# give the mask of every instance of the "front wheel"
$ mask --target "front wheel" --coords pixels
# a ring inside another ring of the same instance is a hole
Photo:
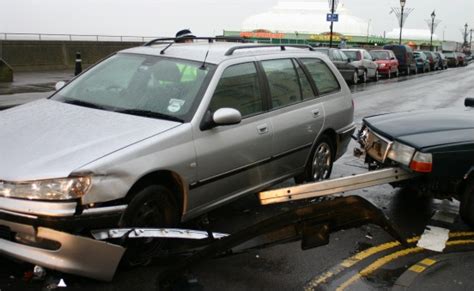
[[[166,187],[159,185],[150,185],[137,192],[130,202],[119,223],[119,226],[125,228],[127,227],[132,228],[139,227],[160,228],[176,226],[179,222],[179,217],[178,204],[171,191]],[[130,239],[125,242],[127,250],[123,258],[123,263],[128,266],[141,265],[147,264],[151,260],[153,256],[157,255],[164,247],[165,241],[158,239],[144,238],[142,239]]]
[[[474,199],[473,194],[474,196],[474,179],[471,178],[467,183],[467,184],[460,198],[460,215],[464,222],[465,222],[472,227],[474,227]]]
[[[368,72],[364,70],[363,72],[362,81],[363,83],[367,83],[368,78],[367,73]]]
[[[359,80],[358,73],[358,72],[359,71],[355,70],[352,77],[352,82],[353,84],[357,84]]]

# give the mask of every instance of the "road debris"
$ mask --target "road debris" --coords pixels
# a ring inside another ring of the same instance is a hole
[[[428,225],[425,230],[417,244],[417,246],[425,249],[434,251],[438,252],[442,252],[446,246],[446,242],[448,241],[449,237],[449,229],[438,227]]]

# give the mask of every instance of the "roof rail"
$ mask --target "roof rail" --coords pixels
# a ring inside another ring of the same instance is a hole
[[[286,49],[286,47],[291,47],[295,48],[308,49],[311,51],[315,51],[313,47],[309,45],[301,45],[293,44],[295,45],[289,44],[272,44],[268,45],[254,45],[236,46],[231,48],[226,51],[225,56],[230,56],[237,50],[243,49],[258,48],[259,48],[280,47],[281,51],[287,50]]]
[[[216,41],[220,41],[239,42],[248,42],[248,41],[242,38],[238,37],[232,37],[219,36],[215,37],[192,37],[170,38],[157,38],[147,42],[142,46],[150,46],[154,44],[167,44],[176,42],[178,40],[190,39],[191,40],[206,40],[210,43],[212,43]]]

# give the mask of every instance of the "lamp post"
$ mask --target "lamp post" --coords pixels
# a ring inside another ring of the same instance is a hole
[[[466,23],[464,27],[465,27],[464,38],[464,46],[466,49],[467,45],[467,34],[468,24]]]
[[[406,0],[400,0],[401,9],[400,26],[400,33],[399,42],[400,46],[402,42],[402,31],[403,23],[404,9],[406,2]]]
[[[330,33],[330,40],[329,47],[332,47],[333,39],[333,20],[335,9],[335,1],[337,0],[332,0],[331,3],[331,16]]]
[[[431,21],[432,19],[431,25],[431,29],[430,46],[430,51],[433,51],[433,47],[432,42],[433,40],[434,26],[435,19],[436,15],[434,10],[431,15]]]

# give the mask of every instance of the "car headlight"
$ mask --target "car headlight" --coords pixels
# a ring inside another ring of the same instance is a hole
[[[415,148],[411,147],[395,141],[391,146],[390,150],[387,156],[389,158],[394,161],[398,162],[404,165],[409,166],[413,156],[415,152]]]
[[[83,176],[79,177],[62,178],[46,180],[40,180],[20,182],[0,181],[0,196],[3,197],[17,198],[35,200],[67,200],[80,198],[89,191],[91,184],[91,176]]]
[[[383,63],[382,63],[378,65],[380,66],[378,67],[385,67],[387,65]]]

